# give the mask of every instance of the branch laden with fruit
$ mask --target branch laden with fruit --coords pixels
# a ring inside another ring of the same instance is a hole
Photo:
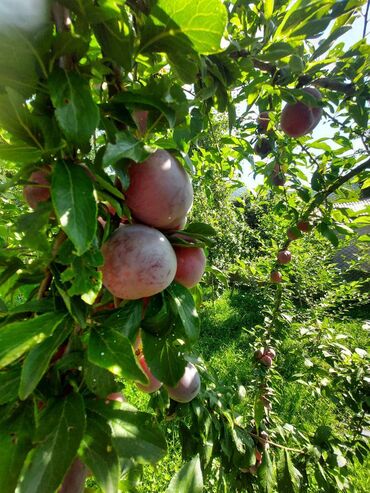
[[[298,448],[283,444],[273,434],[271,373],[277,360],[275,323],[279,315],[284,277],[276,268],[271,274],[271,283],[277,284],[272,318],[264,329],[262,347],[256,351],[256,406],[247,417],[232,412],[236,396],[206,369],[194,350],[200,331],[198,312],[203,294],[199,283],[223,274],[208,262],[218,247],[215,228],[191,217],[209,210],[192,211],[193,186],[210,198],[215,182],[237,183],[245,159],[249,160],[256,174],[266,176],[265,191],[283,196],[285,209],[295,220],[277,257],[278,268],[292,261],[288,245],[316,225],[318,231],[332,237],[333,220],[330,209],[323,220],[321,210],[330,195],[349,180],[362,180],[368,167],[366,131],[369,71],[365,39],[346,52],[336,41],[360,12],[362,2],[296,2],[293,8],[288,2],[150,1],[61,0],[32,13],[27,21],[12,8],[0,7],[0,158],[4,204],[0,218],[2,241],[0,281],[0,410],[0,493],[79,492],[90,472],[103,492],[119,492],[128,473],[157,462],[166,454],[167,445],[161,422],[186,417],[179,425],[185,463],[169,484],[167,492],[201,491],[210,477],[217,491],[274,491],[298,491],[302,469],[307,477],[315,462],[311,441]],[[311,134],[325,116],[324,107],[335,120],[344,120],[348,136],[336,135],[339,151],[320,141],[310,146]],[[154,413],[139,410],[126,401],[125,387],[149,394]],[[213,125],[219,114],[227,114],[228,133],[217,137]],[[312,188],[294,163],[300,147],[309,151],[298,156],[299,164],[312,175]],[[351,154],[351,137],[363,136],[364,149]],[[328,29],[331,34],[318,45],[311,41]],[[295,193],[296,203],[289,205],[288,189]],[[319,462],[331,472],[329,461]]]

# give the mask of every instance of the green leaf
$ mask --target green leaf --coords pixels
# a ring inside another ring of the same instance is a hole
[[[19,397],[22,401],[31,394],[38,384],[48,368],[51,358],[60,345],[61,345],[71,332],[72,328],[70,324],[66,324],[63,328],[56,330],[54,334],[32,348],[25,360],[23,364],[19,389]]]
[[[114,408],[114,404],[95,401],[89,404],[89,408],[96,413],[104,417],[110,425],[112,429],[113,439],[113,443],[118,453],[120,459],[126,458],[135,460],[140,463],[154,463],[161,459],[167,452],[167,447],[165,437],[156,422],[153,416],[147,413],[138,411],[131,405],[124,403],[120,405],[121,409]]]
[[[184,464],[181,468],[172,479],[165,493],[202,493],[204,488],[203,481],[203,477],[199,455],[196,455],[191,461]]]
[[[94,187],[91,179],[86,173],[83,168],[75,164],[62,161],[58,161],[55,165],[52,178],[52,188],[51,192],[53,205],[58,219],[62,228],[74,245],[78,255],[82,255],[89,247],[95,235],[97,226],[97,204],[94,195]]]
[[[104,314],[96,316],[96,320],[101,322],[104,327],[116,330],[133,342],[135,341],[136,335],[141,323],[142,317],[143,305],[142,300],[132,300],[134,301],[129,301],[117,309],[109,311],[112,313],[108,316]]]
[[[147,378],[141,370],[139,366],[132,346],[128,338],[117,331],[112,329],[105,328],[100,330],[93,330],[90,335],[88,347],[88,357],[91,362],[99,366],[108,370],[113,374],[146,384],[148,383]]]
[[[289,43],[283,42],[276,42],[268,47],[260,56],[261,59],[270,60],[274,61],[285,57],[294,54],[295,50]]]
[[[70,394],[65,398],[59,399],[47,407],[40,420],[36,435],[36,445],[30,462],[25,472],[18,493],[54,493],[61,483],[76,455],[84,434],[85,424],[85,411],[83,398],[78,394]]]
[[[180,347],[175,345],[168,337],[164,337],[160,338],[144,331],[142,331],[143,350],[146,362],[151,371],[159,380],[168,385],[175,386],[184,373],[187,362],[182,356]]]
[[[284,493],[298,493],[300,488],[301,475],[299,471],[295,468],[291,460],[290,453],[286,449],[281,455],[281,460],[279,464],[278,473],[278,491],[284,491]]]
[[[46,313],[30,319],[10,323],[0,328],[0,368],[8,365],[21,356],[28,350],[35,345],[51,335],[59,324],[65,319],[65,313]]]
[[[0,386],[1,390],[0,399],[0,406],[8,402],[16,400],[18,396],[18,390],[20,379],[21,369],[18,365],[17,367],[11,369],[5,370],[0,371]]]
[[[103,22],[96,24],[93,27],[94,33],[102,49],[104,56],[114,61],[129,71],[131,70],[133,61],[132,50],[133,44],[132,33],[130,27],[129,22],[119,22],[115,20],[110,20],[112,21]]]
[[[195,223],[192,223],[187,226],[185,231],[191,233],[195,235],[212,236],[216,236],[217,234],[216,230],[211,226],[205,223],[197,222],[193,222]]]
[[[269,20],[272,16],[274,8],[274,0],[266,0],[264,3],[264,15],[266,20]]]
[[[337,247],[339,243],[339,240],[337,236],[333,230],[325,223],[321,223],[317,225],[317,230],[326,238],[331,242],[333,246]]]
[[[1,493],[14,493],[24,462],[29,451],[32,447],[32,439],[34,431],[33,408],[29,405],[21,407],[13,416],[0,424],[0,489]]]
[[[88,83],[82,76],[75,72],[68,72],[58,69],[53,72],[49,78],[48,83],[52,102],[55,108],[55,116],[68,141],[73,144],[80,145],[88,143],[90,138],[93,134],[99,122],[99,111],[97,106],[92,97]]]
[[[42,150],[42,136],[38,124],[26,105],[22,96],[14,90],[7,88],[6,92],[0,94],[0,126],[8,131],[15,137],[29,144],[31,146]]]
[[[109,394],[117,391],[117,383],[115,382],[115,378],[112,373],[105,369],[95,365],[86,359],[84,366],[84,379],[89,390],[99,397],[104,398]]]
[[[185,332],[185,334],[189,341],[194,342],[199,338],[199,331],[200,323],[194,300],[189,290],[180,284],[172,283],[167,289],[167,293],[170,295],[172,303],[171,302],[173,312],[178,314]]]
[[[180,3],[172,0],[158,0],[150,12],[152,21],[157,28],[156,36],[145,40],[142,50],[145,51],[154,44],[156,48],[170,48],[175,47],[175,51],[181,53],[181,46],[186,49],[186,47],[190,47],[198,53],[204,55],[216,53],[222,51],[220,46],[222,37],[227,24],[227,12],[225,6],[221,0],[184,0]]]
[[[16,145],[0,144],[0,159],[2,160],[19,163],[33,163],[38,161],[41,157],[41,151],[33,147],[28,146],[24,145]]]
[[[89,468],[93,474],[96,481],[104,493],[117,493],[120,474],[120,470],[118,456],[116,451],[113,447],[112,434],[110,427],[102,417],[94,413],[88,413],[87,418],[86,429],[82,444],[81,456],[83,461]]]
[[[271,459],[269,451],[266,449],[263,454],[262,464],[258,469],[258,476],[262,489],[263,493],[273,493],[276,485],[276,473],[275,466]]]
[[[108,143],[103,159],[104,166],[113,166],[120,160],[124,158],[130,159],[136,162],[143,162],[150,154],[145,148],[144,143],[135,138],[133,135],[127,132],[121,132],[117,134],[116,143],[114,144]]]

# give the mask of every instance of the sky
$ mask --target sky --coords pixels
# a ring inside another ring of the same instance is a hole
[[[362,38],[364,24],[364,20],[363,16],[359,16],[354,22],[351,30],[350,30],[337,40],[345,43],[345,47],[348,48],[358,41]],[[264,177],[261,175],[254,177],[249,163],[246,160],[243,164],[243,173],[241,179],[249,189],[253,189],[258,185],[264,183]],[[312,138],[317,139],[325,137],[329,138],[334,135],[335,131],[326,120],[325,118],[322,118],[320,122],[312,133]],[[354,142],[354,147],[357,148],[362,145],[360,139],[358,142]],[[369,19],[368,30],[368,34],[369,36],[370,21]],[[265,162],[269,162],[267,158]]]

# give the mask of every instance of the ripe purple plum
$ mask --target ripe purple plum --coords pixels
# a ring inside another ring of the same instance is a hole
[[[291,137],[300,137],[312,131],[316,127],[320,120],[322,115],[322,107],[315,107],[301,101],[297,101],[295,104],[288,103],[283,109],[280,122],[281,128],[285,134]],[[321,94],[316,88],[310,87],[306,87],[302,90],[311,95],[318,100],[322,98]]]
[[[148,225],[161,229],[174,229],[180,225],[193,205],[193,189],[190,179],[185,170],[177,160],[165,150],[158,150],[141,163],[133,163],[129,168],[130,185],[126,192],[126,203],[135,219]]]
[[[176,255],[171,245],[165,236],[157,230],[143,225],[122,225],[117,229],[106,243],[102,246],[102,252],[104,259],[104,264],[101,269],[103,276],[103,284],[113,295],[119,298],[132,300],[154,295],[168,287],[175,277],[177,266]]]
[[[177,269],[175,277],[175,281],[188,288],[194,287],[200,280],[205,270],[206,262],[206,258],[203,249],[199,248],[191,248],[175,246],[174,248],[177,260]]]
[[[282,250],[278,252],[278,254],[277,259],[278,263],[283,265],[287,264],[291,261],[292,255],[291,257],[291,252],[288,250]]]
[[[192,363],[188,363],[186,367],[183,375],[175,387],[166,386],[169,396],[175,401],[181,403],[188,403],[196,397],[200,391],[201,383],[199,374],[196,368]]]
[[[23,195],[25,199],[28,204],[32,209],[36,209],[38,204],[45,201],[49,200],[51,195],[50,190],[50,170],[47,166],[41,169],[33,172],[30,176],[28,180],[31,184],[25,186],[23,190]]]
[[[274,283],[278,284],[282,282],[282,274],[278,271],[272,271],[270,275],[270,279],[272,283]]]

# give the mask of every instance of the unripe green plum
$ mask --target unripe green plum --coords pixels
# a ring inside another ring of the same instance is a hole
[[[149,381],[149,383],[148,384],[144,384],[137,382],[136,383],[137,387],[142,391],[146,393],[152,393],[158,390],[159,390],[162,385],[162,384],[151,372],[147,364],[143,354],[139,356],[138,361],[143,371],[147,377]]]
[[[175,277],[175,281],[188,288],[194,287],[200,280],[205,270],[206,262],[206,258],[203,249],[199,248],[191,248],[175,246],[174,248],[177,260],[177,269]]]
[[[193,189],[190,179],[185,170],[178,161],[165,150],[158,150],[141,163],[133,163],[129,168],[130,185],[126,192],[126,203],[135,219],[148,225],[161,229],[174,229],[183,223],[185,217],[191,208],[193,200]]]
[[[292,104],[288,103],[284,108],[281,115],[280,125],[284,133],[290,137],[300,137],[312,131],[320,121],[322,114],[322,109],[319,107],[313,107],[301,101]],[[322,97],[320,93],[316,88],[308,87],[302,89],[320,101]]]
[[[291,252],[288,250],[282,250],[278,252],[278,254],[277,259],[278,263],[283,265],[287,264],[291,261],[292,255],[291,257]]]
[[[36,209],[38,204],[45,201],[49,200],[51,195],[50,190],[50,169],[47,167],[44,168],[36,171],[31,174],[28,181],[34,184],[24,186],[23,195],[26,201],[31,208]]]
[[[175,276],[177,266],[176,255],[171,245],[165,236],[157,230],[143,225],[122,225],[117,229],[106,243],[102,246],[102,252],[104,259],[104,264],[101,269],[103,276],[103,284],[113,295],[119,298],[132,300],[150,296],[160,292],[169,286]]]
[[[201,383],[199,374],[196,368],[192,363],[188,363],[186,367],[183,375],[175,387],[166,386],[170,398],[177,402],[182,403],[187,403],[194,399],[198,394],[200,390]]]

